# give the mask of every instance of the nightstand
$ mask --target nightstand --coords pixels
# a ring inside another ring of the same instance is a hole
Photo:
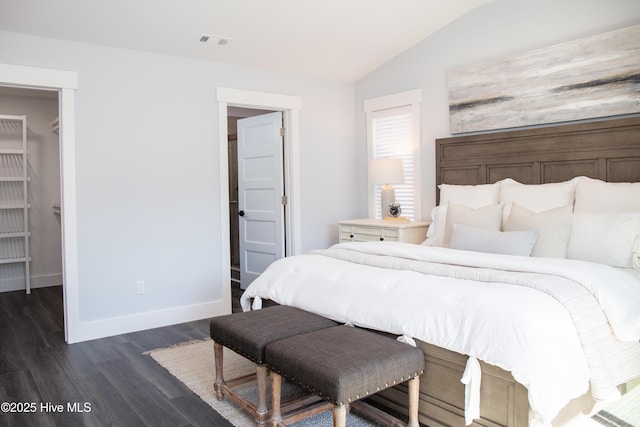
[[[421,221],[404,222],[391,220],[365,219],[355,219],[339,221],[339,242],[360,241],[393,241],[411,243],[421,243],[425,240],[428,227],[431,222]]]

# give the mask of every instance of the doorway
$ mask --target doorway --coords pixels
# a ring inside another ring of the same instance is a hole
[[[79,311],[78,260],[76,210],[76,179],[75,172],[76,168],[75,151],[75,91],[78,87],[78,76],[76,72],[0,63],[0,86],[28,88],[43,90],[52,90],[58,93],[60,161],[61,212],[63,271],[64,325],[66,342],[71,343],[83,340]]]
[[[283,113],[284,126],[286,130],[284,137],[284,184],[287,190],[288,198],[285,208],[285,215],[287,219],[285,226],[285,256],[293,255],[301,253],[300,230],[300,191],[298,183],[300,182],[299,153],[299,113],[301,106],[301,99],[297,96],[224,88],[219,87],[217,90],[219,134],[219,141],[228,141],[228,111],[234,107],[254,109],[265,111],[279,111]],[[219,164],[221,188],[220,187],[221,206],[229,206],[230,199],[229,184],[229,161],[228,144],[219,144]],[[220,243],[222,284],[230,284],[222,287],[226,298],[231,302],[231,239],[222,238]],[[230,236],[230,211],[225,208],[221,213],[221,236]]]
[[[286,190],[284,186],[283,149],[283,132],[284,128],[282,112],[231,107],[228,112],[229,142],[229,198],[231,273],[231,280],[244,289],[275,260],[283,257],[285,253],[285,220]]]
[[[58,116],[58,91],[0,87],[0,114],[3,118],[0,130],[0,174],[2,178],[0,184],[0,228],[2,236],[0,240],[1,257],[0,264],[0,292],[25,291],[28,295],[32,289],[63,285],[62,268],[60,162]],[[17,121],[11,118],[23,117],[19,131],[25,128],[24,149],[17,149],[20,144],[10,124]],[[18,181],[21,174],[24,178],[22,184]]]

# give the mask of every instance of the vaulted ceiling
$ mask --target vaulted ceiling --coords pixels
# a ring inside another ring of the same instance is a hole
[[[107,0],[0,0],[0,30],[102,45],[217,61],[300,75],[343,81],[355,81],[463,14],[492,0],[325,0]],[[227,44],[217,44],[215,38],[208,43],[199,42],[202,34],[213,34],[227,40]]]

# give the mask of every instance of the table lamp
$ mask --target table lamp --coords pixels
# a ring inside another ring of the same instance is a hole
[[[404,183],[404,178],[403,163],[402,159],[394,158],[384,157],[371,160],[369,172],[370,181],[375,184],[383,184],[381,191],[381,214],[383,219],[390,216],[389,210],[389,206],[395,202],[395,190],[391,184],[400,184]]]

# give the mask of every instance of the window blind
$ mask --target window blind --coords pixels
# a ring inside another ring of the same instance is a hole
[[[401,204],[402,216],[415,221],[415,174],[413,132],[413,119],[411,106],[395,108],[372,112],[371,119],[373,158],[385,157],[398,158],[403,161],[404,177],[404,184],[394,184],[396,202]],[[381,218],[380,198],[382,185],[375,184],[375,218]]]

